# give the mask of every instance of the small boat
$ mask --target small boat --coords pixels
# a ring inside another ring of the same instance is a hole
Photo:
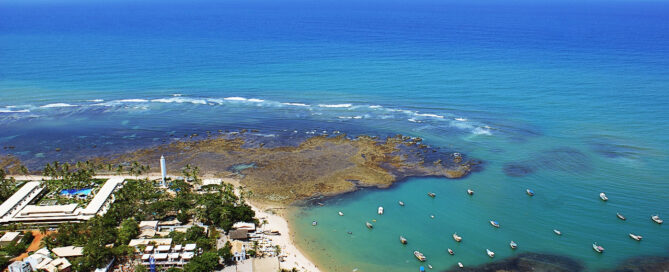
[[[370,229],[373,229],[373,225],[371,223],[367,222],[366,223],[366,227]]]
[[[318,201],[317,205],[322,206],[324,206],[326,204],[319,202]]]
[[[351,235],[353,233],[350,231],[346,232]]]
[[[432,192],[429,192],[428,195],[429,196],[433,198],[436,197],[436,194]]]
[[[597,245],[596,241],[595,243],[592,244],[593,250],[599,253],[603,253],[604,252],[604,248],[601,246]]]
[[[470,189],[467,189],[467,194],[469,195],[473,195],[474,193],[474,191]]]
[[[316,226],[317,225],[317,221],[313,220],[315,221],[312,221],[312,226]]]
[[[616,215],[619,219],[623,220],[627,220],[626,219],[622,214],[618,213]]]
[[[653,215],[651,218],[652,220],[658,224],[662,224],[663,222],[662,218],[661,220],[659,216],[660,215]]]
[[[495,254],[494,252],[488,249],[486,249],[486,251],[487,255],[491,258],[494,258]]]
[[[378,207],[378,211],[377,211],[379,215],[381,215],[385,212],[384,211],[383,207],[379,206],[381,207]]]
[[[450,255],[454,255],[454,251],[452,249],[448,248],[447,250]]]
[[[428,268],[431,269],[433,269],[433,267],[429,264],[428,263]]]
[[[434,219],[435,216],[434,215],[430,215],[430,218],[433,219]]]
[[[534,194],[533,190],[529,189],[526,189],[526,193],[530,196],[534,196]]]
[[[600,197],[603,201],[607,201],[608,199],[608,197],[604,194],[606,193],[601,192],[603,193],[600,193],[599,197],[600,195]]]
[[[453,236],[453,239],[457,242],[461,242],[462,238],[463,237],[458,236],[457,233],[455,233],[451,236]]]
[[[641,241],[643,237],[639,235],[634,235],[636,234],[629,233],[629,236],[633,239],[637,241]]]
[[[562,235],[562,234],[559,230],[555,229],[552,231],[557,235]]]
[[[401,243],[403,244],[407,244],[407,239],[405,237],[401,236],[399,238]]]
[[[496,221],[492,220],[490,221],[489,221],[492,226],[498,228],[500,227],[499,223]]]
[[[343,212],[340,211],[338,212],[339,216],[343,216],[344,215]]]
[[[427,259],[426,258],[422,253],[418,251],[414,251],[414,255],[419,261],[423,262]]]
[[[517,244],[513,241],[511,241],[510,244],[511,249],[516,249],[517,248]]]
[[[404,202],[400,201],[398,202],[400,206],[404,206],[405,205]]]
[[[464,267],[462,263],[460,262],[458,262],[458,266],[461,268],[463,268]]]

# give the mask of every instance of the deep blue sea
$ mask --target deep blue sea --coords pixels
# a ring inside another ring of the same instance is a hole
[[[436,269],[446,269],[460,261],[469,267],[525,252],[542,252],[574,257],[590,270],[613,267],[628,258],[641,255],[669,255],[669,229],[649,220],[656,213],[669,220],[669,3],[664,1],[503,1],[321,1],[149,1],[4,1],[0,4],[0,154],[15,154],[35,170],[47,161],[80,159],[183,139],[189,135],[255,129],[270,142],[338,131],[350,134],[394,135],[399,133],[424,138],[429,145],[458,151],[485,161],[485,169],[462,180],[414,178],[388,190],[366,190],[330,201],[325,207],[299,209],[291,220],[298,243],[326,271],[410,271],[420,265],[411,252],[421,250]],[[375,231],[366,231],[363,222],[377,218]],[[457,246],[449,236],[456,231],[466,239]],[[590,247],[596,241],[608,250],[597,255]],[[627,235],[630,231],[644,236],[642,243],[631,240]],[[388,207],[382,218],[375,214],[379,204]],[[405,248],[398,243],[399,234],[411,240]],[[487,220],[500,220],[501,229],[492,229]],[[484,254],[487,247],[498,254],[493,260]],[[507,247],[510,239],[520,244],[514,252]],[[604,203],[597,196],[605,191],[611,200]],[[532,187],[537,194],[531,199],[523,191]],[[464,193],[468,187],[477,191],[472,199]],[[426,199],[426,191],[438,192],[434,200]],[[615,218],[616,211],[629,218],[624,222]],[[564,232],[560,238],[551,233],[554,227]],[[448,247],[456,249],[455,257],[444,253]],[[408,204],[401,211],[396,204],[400,199]],[[313,219],[321,221],[316,229],[310,225]]]

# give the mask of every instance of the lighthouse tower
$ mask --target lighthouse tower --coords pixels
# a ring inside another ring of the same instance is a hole
[[[160,161],[161,173],[162,180],[161,181],[161,185],[164,186],[165,186],[166,176],[166,167],[165,160],[164,156],[161,155]]]

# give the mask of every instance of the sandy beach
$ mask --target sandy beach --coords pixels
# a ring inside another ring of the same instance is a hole
[[[288,223],[282,216],[261,210],[256,206],[252,204],[252,208],[256,212],[256,216],[260,221],[267,220],[267,223],[262,226],[263,229],[268,230],[278,230],[281,235],[277,236],[272,236],[273,243],[281,247],[282,255],[286,256],[285,261],[280,263],[281,268],[290,270],[290,269],[295,268],[301,271],[306,271],[313,272],[320,271],[317,266],[308,259],[294,244],[292,235],[290,231]]]

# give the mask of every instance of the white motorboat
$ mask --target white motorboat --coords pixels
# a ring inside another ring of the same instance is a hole
[[[492,220],[490,221],[489,221],[492,226],[498,228],[500,227],[499,223],[496,221]]]
[[[404,202],[400,201],[398,202],[400,206],[404,206],[405,205]]]
[[[629,236],[633,239],[637,241],[641,241],[643,237],[640,235],[636,235],[632,233],[629,233]]]
[[[414,255],[419,261],[423,262],[427,259],[426,258],[422,253],[418,251],[414,251]]]
[[[622,214],[618,213],[616,213],[616,215],[619,219],[623,220],[627,220],[626,219]]]
[[[400,237],[400,242],[403,244],[407,244],[407,239],[405,237],[401,236]]]
[[[454,255],[454,251],[452,249],[448,248],[447,250],[450,255]]]
[[[455,233],[452,235],[454,240],[457,242],[461,242],[462,238],[462,237],[457,235],[457,233]]]
[[[555,229],[552,231],[557,235],[562,235],[562,234],[559,230]]]
[[[604,252],[604,248],[601,246],[597,245],[596,241],[595,243],[592,244],[593,250],[599,253],[603,253]]]
[[[461,268],[463,268],[464,267],[462,263],[460,262],[458,262],[458,266]]]
[[[663,222],[662,218],[661,220],[659,216],[660,215],[653,215],[651,218],[652,220],[658,224],[662,224]]]
[[[366,223],[366,227],[370,229],[373,229],[373,225],[371,223],[367,222]]]
[[[516,243],[513,241],[510,242],[510,246],[512,249],[516,249],[517,247],[517,243]]]
[[[379,215],[383,215],[384,211],[383,207],[379,206],[381,207],[378,207],[378,211],[377,211]]]
[[[470,189],[467,189],[467,194],[469,195],[473,195],[474,193],[474,191]]]
[[[487,255],[491,258],[494,258],[495,254],[494,252],[488,249],[486,249],[486,251]]]
[[[608,199],[608,198],[605,193],[603,193],[603,192],[599,194],[600,198],[604,201],[607,201]]]
[[[343,212],[340,211],[338,212],[339,216],[343,216],[344,215]]]

